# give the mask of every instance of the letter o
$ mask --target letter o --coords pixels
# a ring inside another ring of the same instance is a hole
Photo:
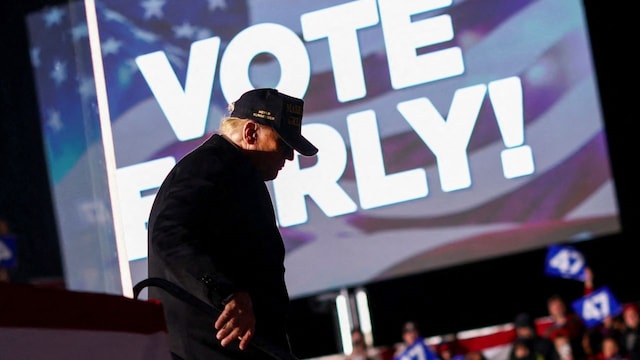
[[[225,50],[220,63],[220,80],[222,92],[228,103],[237,100],[244,92],[254,88],[249,75],[249,68],[253,59],[260,53],[271,53],[280,64],[281,72],[279,81],[275,87],[280,91],[289,95],[302,98],[306,93],[310,80],[310,62],[308,53],[302,40],[291,30],[281,25],[273,23],[264,23],[254,25],[243,30],[230,41]]]

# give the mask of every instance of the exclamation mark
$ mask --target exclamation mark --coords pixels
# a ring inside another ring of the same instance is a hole
[[[489,83],[488,86],[489,96],[491,100],[503,141],[507,148],[501,152],[501,158],[504,177],[508,179],[519,177],[532,174],[535,169],[531,147],[524,144],[524,127],[523,104],[522,87],[519,77],[510,77]]]

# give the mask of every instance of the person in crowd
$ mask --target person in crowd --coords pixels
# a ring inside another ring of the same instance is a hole
[[[531,357],[544,360],[551,360],[554,352],[554,346],[552,342],[549,338],[539,335],[534,321],[528,313],[518,313],[514,320],[515,338],[511,353],[512,358],[517,357],[516,351],[523,350],[521,347],[526,346],[529,350]],[[523,346],[517,347],[517,343],[524,343]]]
[[[622,318],[624,322],[624,328],[622,336],[622,342],[621,351],[623,355],[628,357],[631,360],[640,360],[640,319],[638,307],[635,303],[630,303],[623,306]]]
[[[441,360],[464,360],[464,354],[467,352],[455,336],[453,338],[442,342],[436,346],[436,353]]]
[[[361,329],[355,327],[351,332],[351,336],[352,350],[350,354],[345,358],[348,360],[376,360],[377,358],[370,350],[366,342],[365,336]]]
[[[572,358],[578,360],[585,359],[586,355],[583,344],[587,329],[582,320],[577,314],[568,309],[563,298],[557,294],[549,297],[547,301],[548,312],[551,319],[552,323],[545,331],[542,336],[550,339],[555,342],[555,338],[559,338],[556,345],[556,349],[560,346],[564,346],[565,336],[570,348]]]
[[[11,277],[8,269],[5,267],[0,266],[0,282],[5,282],[7,283],[11,282]]]
[[[567,330],[563,328],[558,328],[549,334],[549,339],[553,342],[554,346],[554,350],[553,360],[585,360],[587,356],[580,357],[576,357],[574,352],[574,348],[571,344],[571,338]]]
[[[289,303],[284,264],[285,248],[276,221],[272,202],[265,182],[275,179],[287,160],[294,160],[294,150],[305,156],[314,156],[319,150],[300,134],[304,101],[272,89],[256,89],[247,92],[229,106],[229,116],[223,119],[218,132],[180,160],[168,174],[158,191],[149,216],[148,229],[148,273],[150,278],[166,280],[219,310],[219,317],[207,316],[192,304],[182,301],[189,296],[175,297],[169,292],[174,286],[153,286],[149,288],[149,298],[162,302],[167,324],[170,348],[173,359],[272,359],[267,353],[276,349],[282,354],[291,354],[287,330],[287,316]],[[257,347],[258,337],[268,349]]]
[[[621,350],[619,340],[613,336],[605,335],[602,339],[599,347],[600,349],[594,358],[593,356],[592,359],[597,360],[629,360],[628,356],[624,355]]]
[[[607,337],[615,339],[618,343],[620,348],[622,348],[622,333],[623,323],[621,317],[616,314],[611,314],[604,317],[601,323],[587,329],[582,342],[586,357],[592,358],[596,357],[602,350],[603,340]],[[594,290],[594,273],[590,267],[585,267],[584,292],[584,296],[591,294]]]
[[[602,351],[602,346],[604,343],[605,338],[613,339],[618,343],[618,347],[622,350],[623,342],[623,334],[624,324],[620,316],[614,315],[609,315],[604,317],[602,322],[588,329],[583,344],[587,356],[594,357]]]
[[[535,353],[531,345],[531,342],[524,338],[516,338],[512,344],[512,348],[509,355],[509,360],[543,360],[542,356]]]
[[[402,328],[402,338],[403,342],[396,352],[396,354],[393,359],[396,360],[439,360],[435,352],[425,341],[421,334],[416,322],[412,321],[407,321]]]

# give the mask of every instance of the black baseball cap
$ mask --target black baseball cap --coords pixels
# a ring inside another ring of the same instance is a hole
[[[289,146],[305,156],[312,156],[316,154],[318,149],[301,134],[301,130],[304,100],[284,94],[275,89],[269,88],[261,88],[245,92],[240,98],[233,103],[233,109],[230,116],[245,119],[249,119],[274,128],[282,140]]]

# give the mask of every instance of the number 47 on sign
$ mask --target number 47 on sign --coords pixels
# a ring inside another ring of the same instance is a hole
[[[607,316],[615,316],[621,313],[622,308],[611,292],[608,287],[603,287],[573,302],[572,306],[575,312],[581,316],[587,327],[592,327],[602,322]]]
[[[584,256],[578,250],[573,247],[564,245],[554,245],[549,247],[546,258],[545,273],[549,276],[559,277],[576,280],[583,281],[585,280],[585,272],[586,264]]]

